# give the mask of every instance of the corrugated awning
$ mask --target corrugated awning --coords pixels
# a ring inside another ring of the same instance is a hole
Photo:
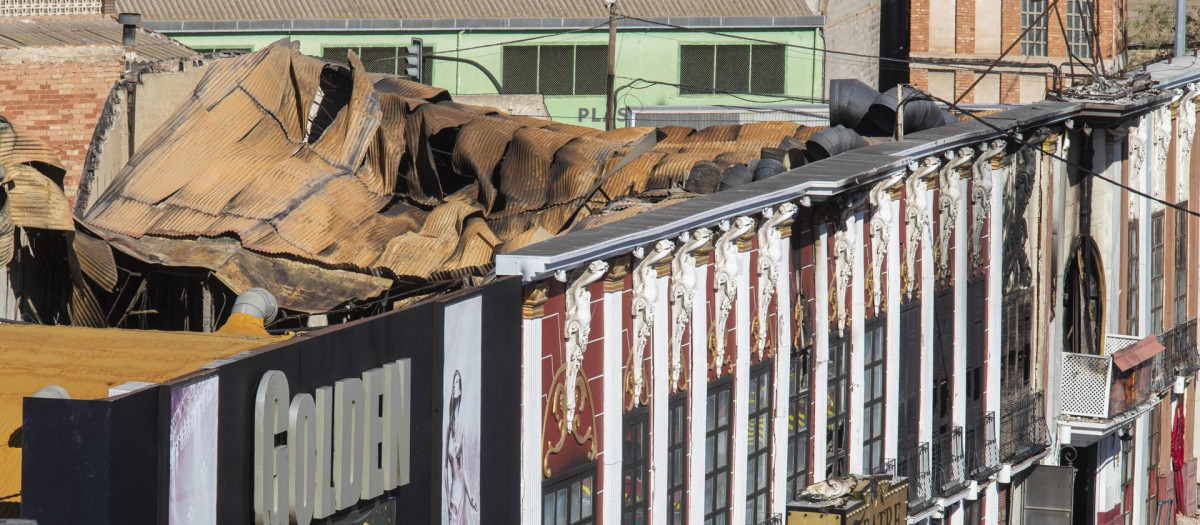
[[[1149,335],[1131,346],[1113,353],[1113,364],[1122,371],[1127,371],[1141,363],[1163,351],[1166,348],[1160,343],[1155,335]]]

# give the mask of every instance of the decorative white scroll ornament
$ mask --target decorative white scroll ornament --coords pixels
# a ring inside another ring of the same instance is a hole
[[[672,342],[669,369],[670,375],[670,384],[673,392],[678,391],[681,372],[683,336],[692,319],[696,278],[696,260],[693,252],[708,244],[712,235],[710,230],[702,228],[690,234],[686,233],[681,237],[682,244],[671,262],[671,296],[673,320],[672,331]]]
[[[567,287],[565,301],[565,320],[564,331],[566,358],[566,372],[564,379],[566,398],[565,402],[566,426],[567,432],[573,432],[575,422],[577,378],[580,370],[588,342],[591,324],[591,294],[588,286],[600,280],[609,269],[609,265],[603,261],[594,261]]]
[[[1168,157],[1171,139],[1171,120],[1169,107],[1163,106],[1153,112],[1153,127],[1154,135],[1153,139],[1154,157],[1154,170],[1151,174],[1152,182],[1152,195],[1157,198],[1164,198],[1164,190],[1163,185],[1165,181]]]
[[[924,178],[938,169],[941,163],[936,157],[926,157],[922,162],[919,169],[915,163],[910,163],[909,168],[913,172],[906,181],[906,191],[905,200],[906,210],[905,221],[908,238],[906,246],[906,280],[904,292],[908,298],[912,296],[917,279],[916,270],[916,258],[924,231],[928,224],[926,187]]]
[[[869,202],[872,208],[872,218],[870,224],[871,245],[873,254],[871,267],[873,287],[871,296],[867,298],[868,306],[879,308],[882,304],[882,294],[884,286],[880,279],[881,270],[884,265],[890,239],[891,226],[893,221],[891,190],[903,177],[903,173],[897,173],[876,184],[869,192]]]
[[[756,344],[757,355],[761,359],[767,344],[768,311],[771,299],[777,297],[781,261],[783,249],[782,236],[778,227],[792,217],[797,211],[796,204],[784,203],[776,211],[769,208],[763,211],[765,221],[758,230],[758,304],[757,315],[759,327]],[[782,334],[778,334],[776,341],[782,341]],[[784,326],[779,322],[779,327]]]
[[[940,184],[939,212],[941,217],[937,243],[938,250],[937,265],[937,276],[940,282],[948,279],[950,275],[949,259],[950,247],[950,241],[956,225],[961,194],[959,187],[959,178],[956,174],[957,168],[971,161],[974,152],[970,147],[964,147],[954,152],[948,151],[944,154],[948,162],[941,168],[940,177]]]
[[[753,228],[755,220],[744,216],[737,218],[729,229],[722,234],[716,242],[714,250],[715,265],[714,284],[714,299],[717,307],[714,331],[713,365],[717,376],[721,377],[724,361],[727,323],[736,296],[737,278],[739,273],[737,240]]]
[[[634,342],[631,352],[630,372],[632,376],[632,388],[631,397],[635,406],[639,403],[644,386],[644,353],[646,345],[652,335],[655,319],[655,306],[657,299],[657,288],[655,281],[657,275],[656,264],[670,256],[675,244],[669,240],[660,240],[649,253],[644,256],[634,269],[632,277],[632,306]]]
[[[1130,126],[1128,134],[1129,146],[1129,154],[1131,170],[1129,181],[1129,187],[1140,191],[1144,178],[1146,154],[1147,155],[1144,133],[1142,129],[1143,124],[1148,117],[1141,117],[1136,120],[1137,125]],[[1128,198],[1128,214],[1130,220],[1136,220],[1138,216],[1138,204],[1142,199]]]
[[[840,215],[840,220],[833,238],[833,253],[835,265],[834,277],[835,281],[836,297],[834,302],[835,322],[840,338],[844,335],[847,313],[846,302],[846,292],[851,278],[854,258],[854,248],[858,241],[857,229],[861,227],[857,224],[851,225],[850,221],[857,203],[852,201],[845,204]]]
[[[1200,86],[1194,83],[1189,83],[1179,105],[1179,112],[1177,120],[1177,139],[1180,150],[1176,160],[1176,174],[1190,173],[1191,158],[1191,151],[1196,130],[1196,114],[1195,97],[1200,94],[1197,90]],[[1189,178],[1177,175],[1176,201],[1181,202],[1187,200],[1189,196]]]
[[[993,184],[990,161],[1005,151],[1005,144],[1003,140],[997,140],[988,145],[980,145],[980,153],[973,165],[973,184],[971,193],[972,211],[972,226],[970,242],[970,254],[973,267],[977,268],[983,265],[981,239],[983,227],[986,223],[991,212],[991,199]]]

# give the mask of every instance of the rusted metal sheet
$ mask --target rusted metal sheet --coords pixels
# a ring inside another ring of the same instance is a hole
[[[35,17],[7,17],[0,20],[0,48],[10,47],[29,50],[30,54],[58,57],[57,53],[46,53],[28,48],[58,46],[87,46],[108,45],[114,47],[114,54],[122,50],[122,25],[112,17],[102,15],[86,16]],[[135,53],[144,59],[160,60],[191,57],[197,53],[177,41],[139,28],[135,35]]]
[[[453,102],[446,91],[384,75],[365,73],[358,57],[350,53],[348,68],[298,54],[298,44],[284,39],[258,52],[213,63],[194,94],[145,144],[82,218],[90,229],[121,251],[151,264],[208,268],[236,292],[255,286],[269,287],[284,308],[315,313],[348,301],[367,299],[399,285],[488,273],[494,254],[572,229],[573,222],[604,212],[611,200],[681,187],[694,162],[715,161],[723,166],[756,158],[763,147],[774,147],[799,132],[795,124],[747,124],[695,130],[688,128],[626,128],[605,132]],[[661,200],[659,196],[619,211],[628,216]],[[675,192],[673,200],[691,195]]]
[[[90,235],[83,231],[77,231],[73,240],[73,249],[77,257],[81,272],[106,291],[111,291],[116,287],[118,280],[118,272],[112,251],[108,244],[101,240]]]

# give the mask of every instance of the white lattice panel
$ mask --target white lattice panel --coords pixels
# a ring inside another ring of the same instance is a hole
[[[8,0],[0,2],[0,17],[35,16],[73,15],[90,14],[101,14],[102,0],[41,0],[37,1],[21,0]]]
[[[1108,396],[1110,385],[1111,358],[1099,356],[1070,353],[1063,353],[1063,373],[1062,377],[1063,397],[1062,413],[1072,415],[1102,418],[1108,418]]]
[[[1139,340],[1137,337],[1110,334],[1106,334],[1105,341],[1104,355],[1109,356],[1118,351],[1131,346]]]

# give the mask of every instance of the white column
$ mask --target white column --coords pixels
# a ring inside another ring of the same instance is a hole
[[[652,423],[651,486],[650,505],[653,518],[651,522],[657,524],[668,524],[668,514],[667,495],[669,476],[669,464],[668,449],[670,432],[669,425],[669,397],[670,393],[667,380],[669,367],[670,321],[668,314],[669,302],[669,279],[664,276],[657,278],[654,284],[657,288],[653,331],[651,339],[652,365],[651,373],[647,379],[650,383],[651,393],[650,415]]]
[[[933,368],[935,336],[934,313],[935,283],[934,278],[936,263],[933,251],[934,205],[929,205],[925,211],[928,226],[922,232],[920,246],[922,261],[920,265],[921,327],[921,384],[930,388],[920,388],[920,419],[918,429],[918,442],[923,443],[931,443],[933,430],[933,389],[934,381]],[[933,191],[926,189],[926,202],[934,203]]]
[[[849,375],[848,439],[847,448],[848,460],[847,465],[849,473],[863,473],[863,409],[864,325],[865,318],[864,283],[864,245],[867,241],[864,237],[861,226],[866,212],[859,211],[847,219],[846,228],[853,232],[853,259],[851,267],[851,283],[849,288],[850,302],[850,352]]]
[[[992,179],[992,188],[990,212],[988,219],[987,296],[986,386],[985,406],[987,411],[994,413],[996,418],[993,438],[999,444],[1001,360],[1003,257],[1003,198],[1006,169],[994,170],[988,167],[989,175]],[[996,525],[999,510],[997,483],[992,483],[987,489],[985,503],[985,525]]]
[[[1150,283],[1151,229],[1152,201],[1148,199],[1130,196],[1138,201],[1139,254],[1138,261],[1138,275],[1139,281],[1138,292],[1138,331],[1137,336],[1144,336],[1155,331],[1150,329],[1150,302],[1151,292]],[[1152,193],[1152,179],[1154,175],[1150,173],[1154,155],[1153,140],[1153,118],[1145,117],[1138,129],[1141,133],[1148,152],[1145,156],[1144,166],[1141,172],[1141,179],[1136,186],[1147,193]]]
[[[957,210],[954,227],[954,257],[952,263],[952,275],[954,290],[954,314],[953,321],[954,335],[952,396],[953,400],[951,415],[953,426],[964,427],[966,423],[967,325],[967,291],[968,271],[967,267],[970,233],[967,222],[967,204],[970,194],[964,190],[965,183],[958,179],[957,174],[951,173],[949,177],[954,179],[951,183],[959,186],[961,196],[956,204]],[[978,414],[971,414],[972,420],[982,417]]]
[[[904,256],[900,249],[900,205],[898,201],[889,199],[885,204],[892,207],[892,220],[889,226],[890,230],[886,260],[887,270],[885,294],[887,309],[886,363],[885,378],[886,390],[885,413],[885,459],[898,460],[898,426],[899,408],[900,347],[901,275],[900,262]]]
[[[691,339],[690,374],[688,393],[690,400],[690,423],[688,455],[688,523],[699,523],[703,522],[703,500],[704,496],[706,413],[707,389],[707,311],[708,307],[707,292],[710,288],[707,284],[707,277],[710,266],[702,265],[696,268],[696,285],[693,289],[693,313],[690,330]]]
[[[792,312],[790,283],[792,275],[790,239],[785,238],[779,261],[780,273],[777,286],[777,296],[776,319],[779,334],[774,365],[773,417],[772,430],[772,481],[771,514],[786,514],[786,502],[792,497],[786,493],[786,485],[788,444],[787,440],[790,394],[790,366],[792,347],[792,336],[791,332]]]
[[[734,415],[732,432],[733,446],[731,452],[731,514],[730,523],[744,523],[746,518],[745,514],[746,488],[747,484],[746,471],[748,446],[747,441],[749,382],[750,362],[750,307],[749,282],[751,278],[750,252],[743,252],[738,254],[739,273],[737,279],[735,310],[735,348],[733,354],[735,361],[733,416]]]
[[[600,418],[603,422],[602,450],[603,484],[600,495],[603,523],[607,525],[618,525],[620,521],[622,494],[623,389],[621,331],[623,310],[621,292],[604,292],[603,297],[603,350],[603,396],[604,402]]]
[[[827,380],[828,376],[829,295],[828,254],[828,224],[817,224],[816,246],[814,248],[814,298],[815,302],[813,330],[814,334],[814,357],[815,365],[811,382],[813,406],[810,429],[812,457],[811,466],[814,482],[825,480],[826,464],[826,437],[828,390]]]
[[[1148,510],[1145,506],[1148,488],[1147,481],[1147,473],[1149,434],[1149,413],[1147,412],[1137,417],[1135,425],[1135,438],[1133,444],[1134,465],[1133,512],[1136,522],[1147,515]]]
[[[543,318],[522,320],[522,381],[524,386],[522,394],[521,474],[522,510],[522,522],[527,523],[541,522],[541,495],[542,467],[541,452],[542,383],[542,334]]]

